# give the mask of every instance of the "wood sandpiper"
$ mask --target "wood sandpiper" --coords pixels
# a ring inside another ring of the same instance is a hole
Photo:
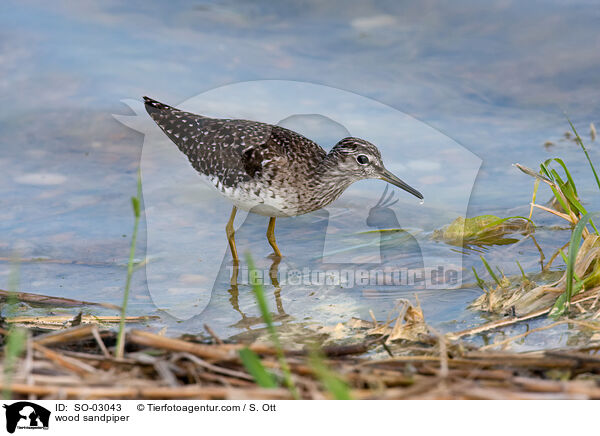
[[[146,110],[156,123],[187,157],[192,165],[208,182],[233,203],[233,209],[225,229],[234,262],[238,260],[233,224],[237,208],[270,217],[267,233],[267,238],[277,257],[282,257],[274,236],[275,218],[301,215],[325,207],[339,197],[352,183],[364,179],[380,179],[392,184],[423,200],[422,194],[391,173],[384,167],[380,153],[376,146],[363,139],[352,137],[343,138],[328,153],[315,142],[291,130],[266,123],[236,119],[215,119],[183,111],[144,96]]]

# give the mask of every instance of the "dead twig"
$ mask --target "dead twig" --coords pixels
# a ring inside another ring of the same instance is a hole
[[[82,306],[98,306],[119,311],[121,310],[120,306],[115,305],[108,303],[99,303],[60,297],[49,296],[24,292],[11,292],[0,289],[0,298],[7,298],[10,296],[19,301],[35,304],[40,304],[44,305],[73,307]]]

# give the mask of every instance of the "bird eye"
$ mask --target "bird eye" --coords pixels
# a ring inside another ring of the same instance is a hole
[[[356,159],[359,164],[361,165],[365,165],[369,163],[369,161],[368,156],[360,154],[362,155],[358,155]]]

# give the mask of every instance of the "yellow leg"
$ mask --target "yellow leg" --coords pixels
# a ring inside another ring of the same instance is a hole
[[[226,226],[226,231],[227,237],[232,255],[234,262],[238,262],[238,256],[234,237],[235,233],[233,225],[237,210],[238,209],[234,206],[231,213],[229,220]]]
[[[269,223],[267,233],[266,235],[269,243],[273,249],[276,256],[278,257],[282,257],[281,253],[277,245],[274,233],[275,226],[275,222],[276,218],[275,217],[271,217]]]

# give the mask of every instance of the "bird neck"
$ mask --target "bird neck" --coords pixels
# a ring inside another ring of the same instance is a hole
[[[306,210],[304,213],[319,209],[326,206],[335,200],[355,181],[347,176],[339,167],[339,156],[334,152],[329,152],[319,164],[315,166],[312,176],[308,180],[305,187],[306,191],[304,204],[310,205],[310,210]]]

